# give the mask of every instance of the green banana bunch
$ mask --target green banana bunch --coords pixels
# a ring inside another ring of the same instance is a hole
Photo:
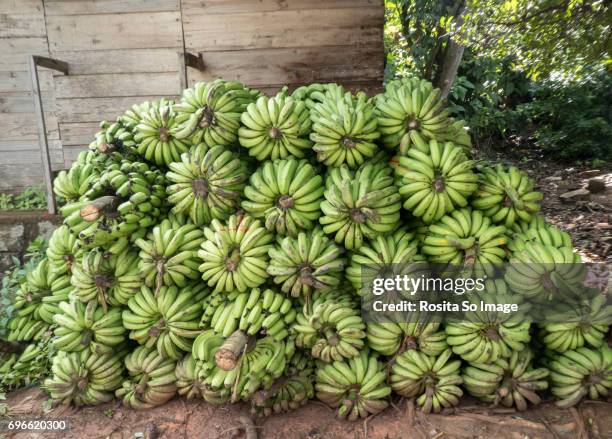
[[[400,194],[404,200],[403,207],[416,217],[422,218],[423,222],[428,223],[436,222],[446,214],[458,208],[465,208],[468,204],[467,199],[478,187],[477,182],[479,177],[473,172],[474,161],[466,159],[461,148],[449,142],[442,144],[433,139],[427,143],[416,132],[411,136],[415,141],[415,146],[398,158],[398,163],[395,169]]]
[[[197,250],[203,241],[203,235],[202,230],[192,223],[188,222],[183,215],[171,215],[153,228],[145,239],[137,239],[135,243],[140,249],[138,267],[145,284],[150,287],[154,287],[158,290],[163,285],[184,287],[191,281],[199,277],[198,267],[201,261],[198,257]]]
[[[513,351],[522,351],[529,342],[531,338],[529,331],[531,324],[530,319],[525,315],[529,309],[528,303],[520,303],[520,298],[515,295],[493,294],[488,293],[471,293],[470,302],[477,304],[483,302],[489,304],[518,304],[519,312],[507,313],[484,310],[468,311],[459,319],[449,321],[444,325],[447,336],[446,341],[451,347],[454,353],[466,361],[476,363],[490,363],[502,358],[510,357]]]
[[[355,297],[348,293],[336,290],[326,293],[315,292],[312,298],[312,303],[307,299],[303,306],[302,312],[298,313],[295,324],[293,328],[297,334],[295,342],[298,347],[310,350],[312,356],[327,363],[357,356],[365,346],[365,325],[360,314],[358,303]]]
[[[553,246],[559,249],[565,247],[573,250],[573,247],[571,237],[568,233],[560,230],[552,225],[544,224],[538,225],[532,224],[523,232],[518,232],[513,234],[508,244],[508,249],[512,252],[520,251],[525,249],[525,242],[536,242],[548,246]]]
[[[440,134],[444,141],[449,141],[461,147],[468,156],[471,151],[473,146],[470,134],[469,133],[469,128],[465,120],[455,120],[452,118],[450,118],[451,123],[445,132]]]
[[[182,153],[187,152],[191,144],[179,136],[180,129],[177,117],[177,113],[173,107],[174,102],[163,99],[153,102],[148,110],[140,114],[141,118],[139,122],[134,128],[134,140],[137,145],[137,150],[140,156],[157,165],[166,166],[173,162],[178,162]]]
[[[440,330],[440,324],[432,322],[428,323],[414,322],[385,322],[369,321],[366,326],[366,334],[369,347],[383,355],[390,356],[400,354],[407,350],[412,349],[427,355],[436,357],[448,348],[446,340],[447,336],[444,330]]]
[[[293,99],[306,102],[305,103],[307,110],[312,110],[316,104],[325,101],[325,94],[328,89],[333,88],[337,84],[328,84],[312,83],[310,84],[301,86],[295,89],[291,95]]]
[[[92,151],[81,151],[69,170],[63,170],[58,173],[54,180],[53,185],[54,192],[57,196],[62,198],[68,203],[76,202],[86,193],[90,186],[97,178],[99,169],[96,162],[96,154]]]
[[[58,309],[58,303],[67,299],[72,290],[69,277],[55,273],[49,267],[49,259],[43,258],[34,269],[26,274],[25,281],[21,284],[19,289],[15,294],[13,301],[14,317],[26,317],[31,316],[35,320],[41,320],[49,324],[53,324],[53,315]]]
[[[540,324],[539,338],[548,349],[562,353],[568,350],[573,350],[586,345],[593,348],[598,348],[605,343],[605,337],[608,332],[612,318],[612,306],[606,305],[607,297],[603,294],[599,294],[590,300],[586,299],[581,302],[562,303],[556,306],[552,313],[549,309],[546,314],[546,321]]]
[[[184,396],[188,400],[202,398],[203,400],[205,393],[205,389],[206,389],[202,375],[202,366],[200,362],[196,361],[191,354],[187,354],[182,359],[177,362],[175,373],[176,377],[176,381],[177,391],[180,396]]]
[[[355,357],[348,359],[342,359],[329,364],[319,363],[316,372],[316,397],[324,403],[335,409],[338,418],[354,421],[360,418],[365,418],[378,413],[386,409],[389,403],[388,398],[392,390],[386,383],[386,375],[383,364],[378,360],[376,355],[371,353],[365,348]]]
[[[61,225],[51,235],[46,252],[48,263],[48,269],[52,272],[61,275],[65,274],[70,275],[74,264],[78,257],[78,247],[77,240],[70,232],[69,228],[65,225]]]
[[[45,336],[36,343],[29,344],[21,354],[0,354],[0,387],[9,390],[21,388],[29,385],[49,375],[51,368],[51,359],[55,356],[55,352],[50,345],[51,337]]]
[[[246,214],[231,215],[224,224],[215,219],[204,230],[205,238],[197,255],[204,261],[199,267],[203,280],[216,291],[232,292],[234,291],[243,292],[250,288],[256,287],[264,283],[268,277],[266,270],[268,259],[268,250],[272,247],[273,235],[266,230],[259,221]]]
[[[156,292],[145,286],[127,302],[128,308],[122,312],[123,326],[130,331],[129,337],[148,348],[155,347],[162,358],[180,359],[187,352],[191,351],[192,340],[202,332],[199,328],[199,321],[201,314],[201,303],[208,293],[204,285],[194,284],[179,290],[176,286],[162,287]]]
[[[605,344],[597,349],[590,349],[583,347],[560,354],[547,365],[550,371],[551,393],[560,399],[556,404],[560,407],[565,408],[574,406],[585,396],[593,400],[608,396],[609,392],[612,387],[612,349]]]
[[[305,405],[309,399],[313,398],[315,393],[313,384],[314,368],[310,368],[298,371],[292,374],[288,374],[275,380],[271,387],[268,389],[258,391],[250,398],[251,406],[251,414],[260,417],[267,417],[274,413],[281,413],[295,410],[301,406]]]
[[[485,216],[490,217],[494,223],[502,223],[510,228],[518,219],[529,222],[534,214],[540,211],[539,201],[543,197],[542,193],[534,191],[534,182],[526,173],[513,166],[506,168],[499,163],[496,167],[487,167],[481,170],[479,188],[475,193],[471,204],[475,209],[482,210]]]
[[[200,321],[200,326],[204,328],[211,328],[218,334],[228,337],[237,330],[243,331],[248,335],[262,334],[280,341],[286,339],[297,314],[292,307],[292,301],[283,294],[267,289],[252,288],[249,292],[234,292],[230,293],[218,292],[214,293],[205,300],[203,306],[204,312]]]
[[[119,118],[124,127],[133,130],[140,122],[143,116],[141,115],[148,113],[152,106],[152,103],[148,101],[143,101],[145,102],[135,104],[129,109],[125,111],[123,115]]]
[[[493,225],[490,218],[484,216],[481,211],[466,208],[457,210],[441,218],[439,222],[429,226],[429,232],[424,241],[422,251],[432,263],[446,264],[447,263],[473,270],[478,273],[490,273],[494,266],[501,266],[506,258],[506,253],[503,247],[507,243],[506,228],[502,225]]]
[[[57,326],[55,330],[55,337],[52,343],[56,349],[67,352],[77,352],[88,349],[97,354],[113,353],[116,346],[120,345],[126,341],[126,331],[122,323],[121,312],[120,308],[111,308],[106,313],[96,300],[84,304],[76,299],[70,302],[63,302],[59,304],[59,312],[54,315],[54,322]]]
[[[60,352],[53,358],[52,376],[44,381],[43,388],[49,392],[51,398],[54,402],[66,405],[74,404],[75,406],[90,405],[97,405],[113,401],[113,391],[120,386],[124,369],[122,357],[123,353],[114,353],[98,354],[86,349],[80,352],[74,352],[70,353]]]
[[[504,278],[513,291],[530,299],[540,302],[545,302],[571,296],[573,300],[583,297],[585,288],[583,282],[587,274],[587,267],[582,263],[580,254],[569,247],[565,246],[558,248],[552,245],[545,245],[535,241],[526,241],[517,246],[516,250],[511,253]]]
[[[549,226],[546,222],[545,218],[540,214],[534,214],[529,221],[517,220],[511,227],[513,234],[516,235],[524,233],[528,233],[532,228],[540,229]]]
[[[50,324],[44,321],[35,319],[30,313],[30,315],[20,316],[13,316],[7,325],[7,335],[6,340],[10,342],[21,342],[39,340],[46,336],[50,328]]]
[[[249,103],[240,118],[242,125],[238,130],[238,134],[240,145],[249,150],[249,154],[261,161],[269,159],[273,160],[286,158],[290,156],[300,158],[304,157],[306,151],[311,148],[312,142],[307,138],[311,128],[311,122],[308,110],[304,102],[287,96],[284,90],[272,97],[261,96],[255,102]]]
[[[365,238],[373,238],[378,235],[396,230],[399,224],[401,204],[397,187],[393,184],[392,168],[382,163],[368,163],[353,173],[346,165],[339,168],[330,169],[326,180],[325,200],[320,204],[323,215],[319,219],[326,234],[335,234],[335,243],[342,244],[349,250],[357,250],[362,246]]]
[[[345,250],[326,237],[321,229],[317,226],[311,233],[300,232],[296,238],[288,237],[278,238],[276,246],[269,249],[270,262],[266,269],[269,275],[273,276],[274,283],[281,285],[282,291],[294,297],[309,296],[315,291],[324,293],[338,286],[342,279],[346,260],[341,257]]]
[[[388,148],[395,148],[399,147],[402,152],[408,151],[413,144],[411,134],[415,132],[427,139],[434,139],[440,141],[448,141],[448,131],[452,121],[444,99],[441,99],[441,90],[432,86],[431,82],[412,77],[391,81],[386,85],[384,93],[377,95],[375,99],[376,107],[376,113],[383,144]]]
[[[462,372],[463,384],[469,394],[482,400],[497,405],[501,404],[506,407],[515,407],[520,411],[527,410],[528,401],[535,405],[540,405],[541,399],[537,392],[548,389],[547,378],[549,374],[548,369],[544,368],[533,369],[532,364],[533,352],[527,348],[522,351],[513,351],[509,358],[501,358],[491,363],[470,363],[464,367]]]
[[[294,236],[301,230],[310,230],[321,215],[320,205],[323,199],[323,180],[317,173],[316,169],[305,160],[286,159],[288,160],[265,161],[250,177],[249,184],[244,191],[245,199],[241,204],[242,208],[249,214],[255,218],[262,218],[268,231]]]
[[[372,280],[380,273],[387,269],[389,265],[394,264],[401,266],[409,264],[417,259],[418,246],[415,237],[414,233],[408,232],[405,228],[401,228],[395,232],[373,238],[369,240],[357,250],[351,253],[350,258],[350,263],[346,270],[346,277],[361,296],[364,293],[363,289],[364,285],[368,285],[368,280]]]
[[[210,223],[213,218],[224,220],[237,208],[248,176],[245,162],[235,156],[231,151],[220,145],[209,147],[203,143],[191,148],[189,152],[181,155],[181,160],[168,165],[170,170],[166,175],[168,180],[173,183],[167,187],[168,197],[168,202],[174,206],[172,212],[178,214],[183,212],[188,214],[193,222],[199,226]]]
[[[177,139],[188,139],[194,144],[205,143],[210,147],[218,145],[231,145],[237,143],[241,116],[245,112],[248,105],[256,99],[255,94],[238,81],[226,81],[217,79],[210,82],[199,82],[184,91],[180,102],[173,107],[176,114],[177,129],[174,134]]]
[[[409,350],[395,357],[395,362],[391,369],[389,380],[392,390],[403,397],[416,398],[417,405],[421,407],[424,413],[438,413],[444,408],[448,408],[458,405],[463,392],[459,386],[463,382],[460,372],[461,360],[451,360],[452,351],[448,348],[438,356],[430,356],[413,350]]]
[[[373,142],[380,137],[377,127],[377,119],[374,113],[374,106],[364,92],[359,92],[355,95],[336,84],[329,84],[324,97],[322,101],[314,105],[310,113],[310,118],[313,123],[310,138],[314,143],[312,148],[317,154],[317,161],[322,162],[327,166],[335,167],[345,164],[352,168],[359,166],[375,155],[378,146]]]
[[[117,389],[115,393],[118,398],[122,399],[124,406],[138,410],[149,409],[164,404],[174,397],[177,391],[175,370],[176,366],[175,360],[163,358],[154,347],[140,346],[125,357],[125,365],[130,377],[122,383],[121,387]]]
[[[100,249],[95,249],[84,253],[82,260],[73,266],[71,282],[75,289],[73,294],[75,298],[83,302],[88,302],[92,300],[97,300],[106,312],[109,304],[115,306],[125,305],[141,286],[142,282],[138,266],[138,254],[127,248],[120,253],[115,255],[107,253]]]
[[[247,400],[257,391],[263,388],[269,388],[275,380],[282,376],[295,351],[295,345],[290,339],[278,341],[271,337],[258,338],[254,336],[250,336],[243,331],[237,330],[228,337],[217,334],[212,330],[207,330],[198,336],[194,342],[192,352],[194,358],[202,364],[202,374],[205,378],[205,386],[204,397],[206,401],[217,404],[229,401]]]
[[[125,126],[120,118],[115,122],[111,123],[103,120],[100,124],[101,130],[95,134],[95,139],[89,145],[89,150],[115,161],[126,159],[134,159],[136,155],[136,143],[132,129]]]

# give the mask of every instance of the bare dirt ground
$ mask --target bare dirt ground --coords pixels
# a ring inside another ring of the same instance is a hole
[[[274,416],[262,421],[256,421],[253,431],[248,406],[241,404],[216,407],[201,401],[187,401],[177,398],[164,406],[145,412],[139,412],[124,408],[119,402],[81,409],[58,407],[46,413],[42,409],[47,396],[35,387],[10,394],[7,402],[12,415],[25,418],[67,418],[70,428],[63,432],[25,432],[9,434],[8,438],[148,438],[256,439],[352,439],[491,438],[502,439],[551,438],[612,439],[612,402],[585,401],[574,409],[559,409],[549,402],[523,413],[502,409],[493,409],[468,399],[460,407],[439,415],[422,415],[407,401],[396,400],[393,406],[381,414],[364,421],[348,422],[335,419],[333,411],[318,402],[312,402],[295,412]],[[488,153],[485,157],[492,161],[503,161],[516,164],[527,171],[537,182],[537,189],[545,193],[542,212],[548,221],[572,234],[575,245],[587,261],[612,263],[612,177],[610,168],[595,169],[584,167],[572,167],[550,162],[527,151],[518,151],[510,157],[507,153]],[[592,177],[598,177],[608,183],[608,190],[562,199],[560,195],[586,187]]]
[[[42,405],[46,397],[38,388],[31,388],[9,395],[8,403],[14,416],[46,419],[59,418],[68,420],[69,427],[67,431],[38,433],[26,432],[11,434],[8,438],[31,439],[95,438],[124,439],[141,437],[148,439],[176,438],[221,439],[295,439],[443,439],[447,438],[546,439],[586,438],[601,439],[612,438],[612,403],[585,400],[578,408],[561,410],[551,403],[520,413],[505,409],[492,409],[469,400],[464,401],[460,407],[439,415],[423,415],[410,409],[410,402],[397,400],[393,407],[378,415],[363,421],[350,422],[337,420],[330,409],[314,401],[296,411],[275,416],[250,424],[248,407],[243,404],[215,407],[201,401],[188,401],[176,398],[168,404],[149,411],[140,412],[125,408],[118,402],[81,409],[58,407],[44,414]],[[245,426],[254,427],[257,436],[246,435]]]

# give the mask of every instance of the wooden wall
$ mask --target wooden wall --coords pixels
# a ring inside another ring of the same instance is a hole
[[[33,100],[31,96],[31,83],[28,70],[28,55],[49,55],[43,5],[42,0],[0,0],[0,191],[5,190],[20,191],[27,186],[43,184],[37,126]],[[54,110],[55,105],[51,72],[40,68],[39,77],[42,91],[52,164],[55,169],[64,167],[64,163],[57,122]]]
[[[175,97],[180,93],[178,53],[183,50],[183,40],[179,0],[44,0],[50,52],[53,57],[69,63],[70,74],[66,76],[57,75],[54,79],[58,120],[66,166],[91,142],[101,120],[113,120],[135,103],[164,96]]]
[[[27,54],[47,55],[69,63],[69,76],[44,71],[41,75],[54,168],[68,167],[79,152],[87,147],[102,120],[113,120],[134,103],[166,96],[176,98],[180,93],[180,66],[178,54],[184,51],[202,55],[205,66],[204,71],[187,68],[188,83],[220,77],[238,80],[267,92],[274,92],[287,83],[292,88],[312,82],[339,82],[353,89],[378,90],[382,84],[384,7],[382,0],[0,0],[0,127],[0,190],[9,186],[17,187],[42,181],[37,136],[26,61]]]

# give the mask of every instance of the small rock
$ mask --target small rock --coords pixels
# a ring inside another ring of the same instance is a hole
[[[604,179],[602,178],[590,178],[587,187],[590,193],[601,193],[606,191],[606,183]]]
[[[578,189],[562,194],[559,196],[561,199],[568,200],[572,199],[573,200],[588,200],[590,195],[590,194],[589,190],[585,188],[580,188],[582,189]]]
[[[582,178],[588,178],[596,176],[600,174],[601,172],[601,170],[595,169],[591,170],[588,170],[578,173],[578,176]]]
[[[565,191],[569,189],[570,188],[570,184],[568,181],[564,180],[557,182],[557,188],[562,191]]]
[[[558,176],[549,176],[542,179],[544,181],[550,182],[561,181],[562,179],[562,177]]]
[[[595,226],[595,228],[603,230],[607,230],[612,229],[612,225],[611,225],[608,223],[597,223]]]

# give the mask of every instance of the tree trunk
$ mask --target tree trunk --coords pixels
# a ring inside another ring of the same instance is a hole
[[[438,72],[435,83],[441,90],[441,98],[443,99],[447,98],[453,83],[456,77],[459,65],[461,61],[465,46],[457,43],[453,38],[449,38],[448,42],[447,42],[442,63]],[[457,8],[457,12],[455,16],[454,23],[457,28],[461,27],[463,23],[463,14],[465,7],[465,2],[461,0]]]

